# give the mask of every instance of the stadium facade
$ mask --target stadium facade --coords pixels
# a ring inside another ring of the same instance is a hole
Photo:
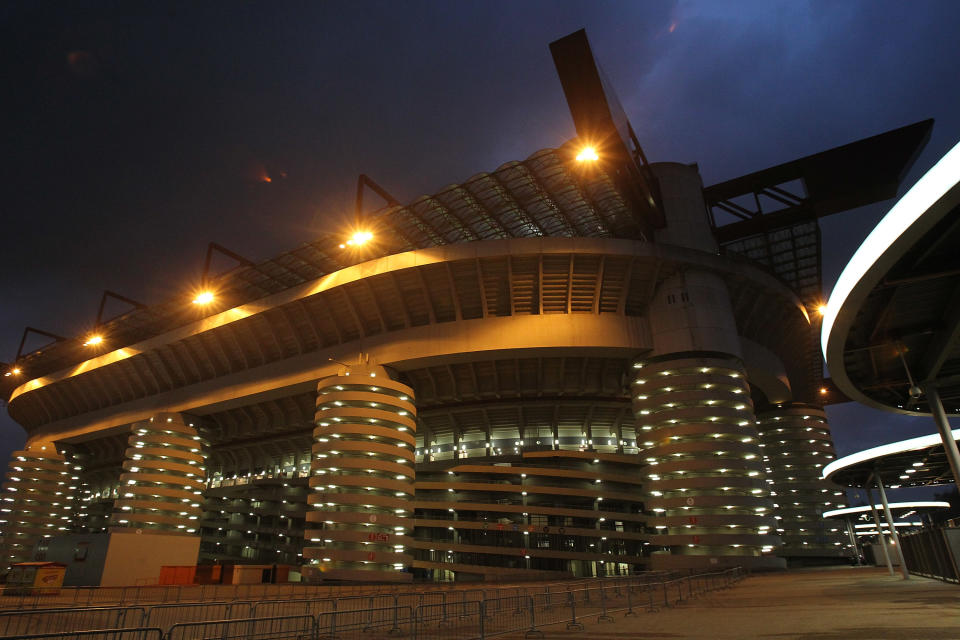
[[[820,275],[818,217],[891,196],[930,128],[925,122],[704,189],[696,165],[646,162],[634,138],[615,125],[597,139],[597,122],[577,94],[597,73],[585,39],[577,33],[553,49],[580,137],[404,205],[394,202],[362,220],[357,243],[322,238],[259,264],[246,264],[209,280],[210,304],[178,300],[133,310],[98,327],[103,341],[61,340],[17,358],[1,381],[11,416],[28,431],[28,445],[13,457],[3,490],[3,560],[27,560],[51,538],[71,532],[138,531],[197,539],[199,563],[301,564],[307,579],[370,581],[525,578],[622,573],[633,569],[741,565],[756,568],[781,568],[787,559],[829,562],[849,555],[844,531],[824,520],[821,512],[846,506],[843,494],[819,478],[834,454],[823,405],[837,393],[824,381],[817,342]],[[864,176],[834,176],[835,166],[874,155],[879,144],[893,159]],[[747,216],[740,196],[750,196],[757,208]],[[570,72],[570,60],[586,64],[587,74]],[[717,213],[734,213],[736,221],[723,225]],[[588,142],[598,148],[596,158],[581,153]],[[761,199],[780,203],[764,212]]]

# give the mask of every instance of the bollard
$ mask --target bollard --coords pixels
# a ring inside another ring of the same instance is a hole
[[[575,599],[572,592],[568,592],[571,611],[571,621],[567,625],[567,630],[584,630],[583,625],[577,622],[576,617],[576,608]]]

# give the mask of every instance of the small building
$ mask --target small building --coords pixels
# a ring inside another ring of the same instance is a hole
[[[65,563],[40,561],[38,562],[26,562],[16,563],[12,565],[3,594],[12,595],[33,594],[39,592],[48,595],[57,595],[62,587],[66,568]]]

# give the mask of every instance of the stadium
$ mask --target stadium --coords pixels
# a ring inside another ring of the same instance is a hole
[[[600,73],[582,31],[550,45],[579,137],[404,204],[361,175],[356,225],[256,264],[213,244],[238,264],[227,273],[209,274],[194,297],[134,308],[79,339],[55,337],[43,349],[17,355],[0,380],[10,415],[28,432],[28,444],[10,462],[3,488],[3,557],[7,565],[54,552],[60,539],[113,546],[136,535],[162,564],[293,565],[306,580],[379,582],[523,579],[627,574],[635,570],[728,567],[775,569],[791,564],[843,562],[850,554],[845,531],[821,515],[846,506],[844,493],[820,478],[822,468],[835,458],[824,405],[845,399],[824,377],[818,342],[822,296],[818,219],[892,197],[931,132],[928,120],[705,188],[696,165],[649,162]],[[364,188],[384,199],[385,207],[363,214]]]

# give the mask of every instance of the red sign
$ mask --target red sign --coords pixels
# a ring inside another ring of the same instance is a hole
[[[389,534],[383,533],[368,533],[368,541],[379,542],[389,542]]]
[[[695,535],[691,538],[693,539],[693,543],[696,543],[695,544],[700,542],[700,536],[696,535]]]
[[[688,519],[689,523],[692,524],[697,524],[697,517],[695,516],[690,516]]]
[[[367,559],[370,561],[374,561],[376,556],[376,554],[375,552],[371,552],[367,554]]]

